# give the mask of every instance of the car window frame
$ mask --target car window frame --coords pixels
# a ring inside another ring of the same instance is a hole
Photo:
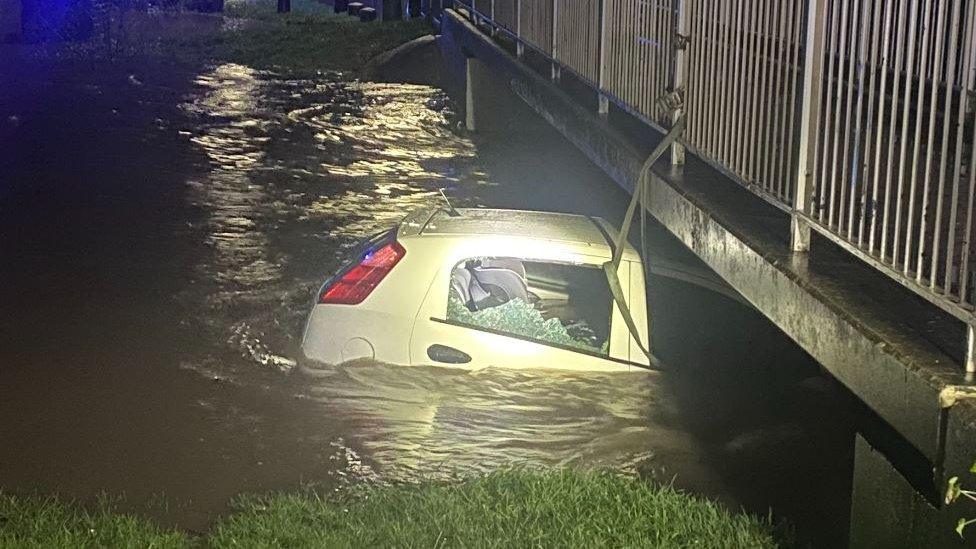
[[[635,367],[650,371],[656,370],[650,366],[611,356],[609,354],[605,355],[576,347],[549,342],[494,329],[467,324],[466,323],[433,317],[429,317],[430,321],[437,323],[485,333],[516,340],[525,343],[533,344],[564,351],[576,353],[617,364]]]

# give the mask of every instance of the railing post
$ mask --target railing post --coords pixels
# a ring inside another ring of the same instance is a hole
[[[965,370],[967,374],[976,374],[976,328],[971,323],[967,327],[967,339],[965,363]]]
[[[607,96],[604,92],[606,88],[606,74],[607,52],[608,22],[607,12],[609,0],[600,0],[599,19],[599,40],[598,65],[597,69],[598,75],[597,81],[598,85],[598,114],[604,117],[608,115],[609,109],[609,100]]]
[[[516,0],[516,42],[516,53],[518,58],[521,59],[524,57],[525,49],[521,34],[522,8],[522,0]]]
[[[798,158],[791,229],[791,243],[794,252],[808,252],[810,245],[810,226],[799,214],[809,214],[809,207],[812,200],[814,168],[820,128],[818,122],[820,118],[820,106],[823,83],[822,77],[824,38],[825,32],[827,0],[808,0],[802,97]]]
[[[677,124],[685,110],[685,94],[687,85],[688,61],[687,49],[689,45],[688,39],[690,24],[690,9],[688,5],[689,0],[675,0],[677,3],[676,26],[674,40],[674,49],[675,61],[672,88],[673,98],[675,102],[671,114],[671,125]],[[671,164],[676,166],[685,164],[685,147],[676,141],[671,150]]]
[[[490,29],[491,27],[490,33],[492,37],[497,35],[497,29],[495,14],[495,0],[491,0],[490,9]]]
[[[552,47],[550,48],[550,52],[552,59],[552,72],[551,76],[553,82],[558,82],[562,75],[562,69],[556,59],[556,43],[558,39],[556,37],[559,30],[559,0],[552,0]]]
[[[559,0],[552,0],[552,26],[551,49],[551,79],[554,81],[558,81],[561,77],[561,68],[557,61],[557,44]]]

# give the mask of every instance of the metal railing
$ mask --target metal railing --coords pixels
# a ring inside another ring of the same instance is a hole
[[[785,206],[792,204],[798,110],[799,88],[802,84],[800,53],[803,47],[803,17],[806,0],[747,0],[736,2],[717,2],[705,0],[692,0],[686,3],[689,11],[688,76],[686,98],[689,127],[686,139],[693,151],[735,175],[738,180],[770,198],[778,205]]]
[[[823,39],[827,44],[824,59],[819,61],[825,69],[817,123],[823,130],[810,145],[815,161],[810,185],[811,199],[807,213],[814,222],[880,263],[886,270],[969,312],[974,304],[971,268],[973,204],[973,116],[970,99],[973,92],[974,46],[974,3],[960,0],[874,2],[870,0],[833,1],[827,4]]]
[[[970,325],[971,368],[976,371],[976,278],[973,222],[976,192],[976,123],[972,99],[976,93],[976,0],[495,0],[461,0],[474,17],[513,36],[521,54],[528,46],[552,62],[554,79],[566,68],[599,93],[601,113],[611,102],[663,131],[683,112],[689,124],[682,145],[767,201],[792,214],[794,251],[806,251],[813,229]]]

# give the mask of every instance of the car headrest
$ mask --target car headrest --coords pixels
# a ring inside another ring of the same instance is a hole
[[[511,269],[480,266],[470,268],[472,276],[482,287],[496,297],[500,299],[502,303],[518,298],[528,301],[528,288],[524,277]]]

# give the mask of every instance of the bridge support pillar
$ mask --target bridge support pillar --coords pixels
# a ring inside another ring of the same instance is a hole
[[[485,132],[497,127],[502,127],[509,122],[505,114],[511,110],[508,106],[516,99],[506,81],[498,79],[491,67],[474,57],[464,57],[464,68],[465,126],[468,131],[475,132]]]

